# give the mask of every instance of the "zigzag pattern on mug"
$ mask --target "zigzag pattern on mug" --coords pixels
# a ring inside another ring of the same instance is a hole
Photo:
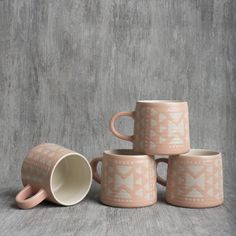
[[[207,198],[218,199],[222,199],[223,196],[219,193],[223,185],[222,180],[221,163],[219,160],[215,160],[211,162],[207,166],[198,161],[198,164],[191,164],[191,160],[188,165],[183,165],[179,162],[178,165],[171,176],[172,180],[175,184],[171,186],[172,190],[170,194],[172,198],[176,198],[188,200],[204,201]]]
[[[147,107],[143,107],[137,114],[137,121],[135,124],[135,129],[137,134],[138,134],[136,138],[136,142],[141,148],[145,148],[156,149],[158,145],[162,145],[169,144],[174,146],[177,145],[182,145],[188,138],[189,131],[188,122],[188,114],[185,112],[161,112],[153,108]]]
[[[55,161],[56,157],[59,155],[63,155],[68,153],[68,149],[64,148],[52,143],[51,145],[51,143],[46,146],[48,147],[42,147],[42,145],[37,145],[39,146],[34,147],[28,155],[29,158],[25,159],[24,164],[22,167],[22,178],[27,181],[29,179],[34,182],[37,183],[45,182],[51,172],[51,166]],[[45,154],[50,158],[42,158],[44,153]],[[35,165],[38,168],[34,168]]]
[[[104,189],[107,189],[103,193],[105,198],[117,199],[119,201],[133,201],[133,200],[137,201],[137,199],[140,201],[151,200],[155,198],[155,195],[153,194],[153,190],[155,187],[154,183],[150,182],[153,178],[155,174],[155,170],[152,169],[148,166],[143,163],[141,163],[134,165],[130,166],[118,165],[119,164],[113,165],[109,165],[107,169],[107,173],[104,173],[104,177],[103,181]]]

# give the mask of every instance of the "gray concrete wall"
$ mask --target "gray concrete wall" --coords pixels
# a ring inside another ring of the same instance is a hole
[[[20,169],[22,161],[28,149],[45,140],[63,145],[82,153],[90,159],[100,154],[105,149],[124,147],[130,147],[131,145],[112,136],[108,129],[108,122],[113,113],[124,110],[133,110],[137,99],[183,99],[189,101],[191,128],[191,147],[216,149],[223,152],[225,181],[225,186],[235,186],[236,172],[235,146],[236,142],[236,54],[236,1],[224,0],[209,0],[205,1],[187,0],[133,0],[129,1],[119,0],[110,1],[88,0],[20,0],[0,0],[0,149],[1,183],[20,181]],[[128,118],[121,121],[118,125],[121,131],[131,133],[132,122]]]

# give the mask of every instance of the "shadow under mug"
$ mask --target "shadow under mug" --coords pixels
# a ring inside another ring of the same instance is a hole
[[[110,129],[113,134],[119,138],[125,140],[133,142],[133,150],[150,155],[169,155],[185,153],[190,150],[189,125],[188,103],[183,101],[159,100],[141,100],[136,103],[135,111],[131,112],[121,112],[114,114],[110,121]],[[115,129],[115,121],[122,116],[128,116],[134,119],[134,134],[130,136],[122,134]]]
[[[92,168],[93,174],[93,179],[101,185],[100,199],[102,203],[112,206],[132,208],[133,207],[142,207],[154,204],[157,200],[157,183],[156,163],[153,157],[143,154],[138,153],[132,150],[124,150],[116,150],[104,151],[103,157],[93,159],[90,163]],[[97,166],[100,161],[102,164],[102,172],[100,177],[97,171]]]
[[[80,154],[56,144],[49,143],[45,143],[32,148],[24,160],[21,171],[24,188],[20,191],[16,197],[17,206],[23,209],[27,209],[32,208],[41,202],[46,199],[55,203],[66,206],[73,205],[81,201],[87,194],[90,188],[92,180],[92,173],[90,165],[86,158]]]
[[[162,185],[166,187],[166,201],[171,204],[184,207],[197,208],[204,208],[217,206],[223,204],[223,179],[222,160],[221,153],[214,151],[210,150],[198,149],[191,149],[188,153],[179,155],[169,156],[169,158],[160,158],[156,160],[158,166],[159,163],[163,162],[168,164],[167,175],[167,181],[163,179],[159,176],[157,176],[157,182]]]

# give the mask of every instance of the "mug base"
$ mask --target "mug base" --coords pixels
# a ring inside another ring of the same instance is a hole
[[[170,200],[166,199],[166,201],[167,203],[178,207],[189,208],[210,208],[217,207],[223,204],[223,200],[219,201],[207,202],[206,200],[204,203],[200,203],[196,202],[197,203],[189,202],[185,202]]]
[[[150,206],[155,204],[156,202],[157,204],[157,200],[150,202],[119,202],[112,200],[104,199],[100,199],[100,202],[104,204],[105,205],[113,207],[122,208],[140,208]]]

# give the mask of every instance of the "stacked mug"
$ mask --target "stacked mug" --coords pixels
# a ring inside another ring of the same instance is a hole
[[[119,207],[142,207],[154,204],[157,200],[157,187],[156,182],[166,187],[166,201],[171,204],[184,207],[189,207],[200,208],[217,206],[223,203],[223,187],[222,164],[221,153],[212,150],[200,149],[190,149],[189,122],[188,106],[187,102],[182,101],[156,100],[143,100],[136,103],[135,111],[131,112],[119,112],[112,117],[110,123],[110,130],[116,137],[133,143],[133,150],[113,150],[105,151],[102,157],[96,158],[90,163],[92,168],[94,180],[101,184],[100,201],[107,205]],[[123,134],[116,130],[115,125],[115,121],[122,116],[128,116],[134,119],[134,134],[130,136]],[[162,162],[168,163],[167,176],[167,180],[162,179],[157,173],[157,165]],[[102,161],[102,166],[101,177],[97,171],[97,164]],[[167,158],[160,158],[155,160],[154,155],[165,155],[170,156]]]
[[[100,199],[104,204],[117,207],[143,207],[157,203],[157,182],[166,187],[166,201],[171,204],[184,207],[200,208],[217,206],[223,203],[223,183],[221,154],[216,151],[200,149],[190,149],[189,124],[188,103],[181,101],[148,100],[137,102],[135,112],[120,112],[114,115],[110,122],[110,131],[119,138],[133,143],[133,150],[124,150],[124,149],[104,151],[103,156],[93,159],[90,164],[85,157],[79,153],[53,143],[43,143],[30,150],[23,162],[21,176],[24,187],[16,196],[16,204],[23,209],[31,209],[46,199],[55,203],[66,206],[77,204],[86,196],[91,186],[92,178],[101,185]],[[115,127],[115,121],[122,116],[128,116],[134,119],[134,134],[130,136],[119,133]],[[157,165],[162,162],[168,163],[167,180],[162,179],[157,173]],[[102,163],[101,176],[97,170],[98,162]],[[165,155],[170,157],[155,159],[155,155]]]

